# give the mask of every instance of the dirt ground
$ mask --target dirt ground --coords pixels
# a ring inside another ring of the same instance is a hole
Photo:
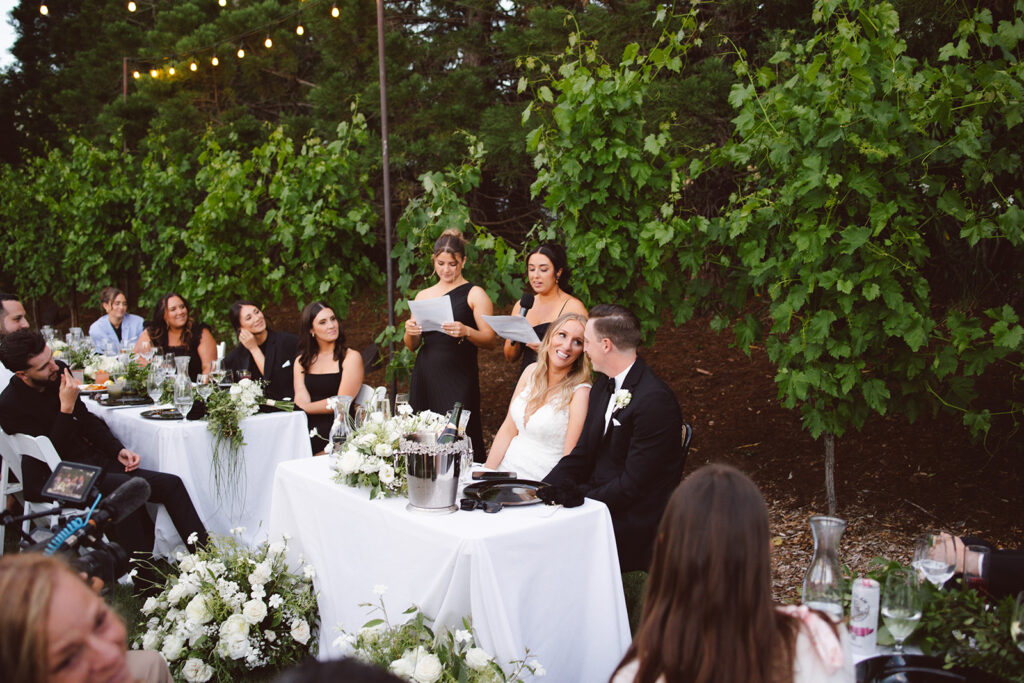
[[[1024,547],[1024,465],[1019,436],[991,435],[987,444],[973,443],[957,417],[943,414],[909,423],[901,417],[875,417],[859,432],[851,432],[836,440],[836,487],[840,516],[849,522],[840,547],[841,560],[855,570],[866,569],[872,557],[880,556],[909,561],[915,534],[929,527],[979,535],[1003,547]],[[827,512],[824,484],[823,446],[803,430],[797,413],[781,407],[773,380],[774,370],[761,349],[750,357],[729,346],[730,337],[710,331],[707,319],[697,318],[682,326],[664,325],[641,355],[672,388],[694,433],[686,467],[688,473],[709,462],[728,462],[747,472],[761,488],[772,512],[776,572],[775,585],[778,599],[798,599],[802,577],[814,549],[806,519]],[[502,422],[515,383],[517,366],[505,362],[500,348],[480,352],[483,427],[488,442]],[[344,322],[350,345],[362,349],[386,324],[386,309],[382,301],[354,301]],[[290,306],[267,312],[278,327],[286,330],[297,325],[298,316]],[[367,378],[369,384],[383,384],[383,372],[378,370]]]

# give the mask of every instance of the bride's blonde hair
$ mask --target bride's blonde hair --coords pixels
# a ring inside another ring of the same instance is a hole
[[[574,391],[581,384],[590,381],[592,376],[591,364],[585,352],[581,352],[565,377],[550,387],[548,386],[549,350],[554,336],[570,321],[575,321],[585,327],[588,318],[578,313],[568,313],[561,316],[551,323],[538,351],[538,359],[534,367],[530,385],[530,392],[527,397],[525,414],[528,418],[547,402],[549,394],[556,410],[560,410],[569,404]]]

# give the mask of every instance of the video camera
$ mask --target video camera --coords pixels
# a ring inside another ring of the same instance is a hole
[[[33,514],[16,516],[5,512],[0,518],[4,526],[18,531],[23,539],[19,546],[20,552],[40,552],[47,555],[60,554],[77,570],[103,580],[108,586],[129,570],[129,554],[118,544],[102,540],[108,524],[117,524],[149,500],[151,490],[148,482],[138,477],[131,478],[106,497],[92,492],[102,472],[100,467],[64,461],[59,464],[43,487],[42,496],[59,502],[56,506]],[[65,519],[64,526],[44,540],[38,542],[19,528],[24,521],[80,509],[91,501],[92,505],[85,512]]]

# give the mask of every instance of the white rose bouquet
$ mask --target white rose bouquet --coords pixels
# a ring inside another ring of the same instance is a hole
[[[292,572],[286,565],[286,542],[265,543],[254,550],[229,537],[217,537],[208,547],[193,554],[179,555],[178,573],[168,575],[160,595],[147,599],[141,610],[146,620],[142,634],[133,643],[133,647],[160,651],[167,660],[177,681],[247,680],[255,670],[270,675],[315,653],[318,641],[318,609],[309,571]]]
[[[334,646],[368,663],[389,671],[402,679],[415,683],[508,683],[522,680],[523,675],[528,672],[534,676],[544,676],[544,669],[528,651],[523,659],[510,662],[507,673],[495,660],[493,656],[475,645],[471,624],[467,618],[462,619],[464,628],[455,630],[445,629],[435,636],[429,621],[417,607],[411,607],[402,614],[412,616],[404,623],[398,626],[391,624],[381,596],[378,605],[367,603],[363,605],[381,613],[381,617],[368,622],[354,635],[344,632],[334,642]],[[380,597],[387,589],[378,585],[374,590]]]
[[[360,429],[356,429],[339,451],[331,454],[331,468],[335,470],[334,481],[345,485],[370,488],[370,498],[405,495],[407,491],[405,458],[398,455],[399,438],[404,435],[419,431],[440,432],[447,425],[446,416],[429,411],[414,414],[406,412],[387,419],[382,412],[369,413]]]

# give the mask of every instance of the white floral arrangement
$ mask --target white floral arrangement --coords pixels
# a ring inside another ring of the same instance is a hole
[[[526,672],[535,677],[546,675],[544,668],[527,650],[523,659],[510,662],[506,671],[497,663],[492,655],[477,646],[469,619],[462,619],[463,629],[445,629],[435,635],[430,626],[430,621],[417,607],[410,607],[402,614],[411,615],[405,623],[394,626],[389,619],[382,599],[387,586],[374,586],[374,592],[379,596],[379,604],[360,603],[383,616],[369,621],[354,636],[341,629],[342,634],[333,643],[334,647],[349,651],[355,657],[367,663],[389,671],[400,678],[413,683],[509,683],[522,680]]]
[[[630,391],[624,389],[620,389],[613,394],[614,410],[621,410],[628,406],[631,401],[632,396]]]
[[[428,432],[439,433],[447,424],[446,416],[430,411],[414,413],[406,405],[395,417],[388,418],[381,412],[373,412],[367,415],[363,425],[356,429],[338,452],[331,454],[330,466],[336,473],[333,478],[336,482],[350,486],[370,488],[370,498],[399,496],[407,494],[406,467],[405,458],[400,456],[398,451],[400,436],[417,432]]]
[[[99,371],[105,372],[112,377],[124,371],[123,365],[119,361],[118,356],[109,356],[93,354],[85,365],[83,372],[84,377],[89,380],[93,380]]]
[[[318,639],[318,610],[312,579],[315,573],[311,565],[305,565],[297,572],[290,571],[286,561],[287,541],[264,543],[256,549],[250,548],[229,537],[212,537],[209,545],[193,554],[178,554],[178,574],[167,575],[161,594],[146,600],[140,612],[147,618],[141,636],[132,643],[133,648],[160,651],[167,660],[175,679],[201,683],[210,680],[243,680],[251,678],[250,672],[275,673],[316,653]]]

